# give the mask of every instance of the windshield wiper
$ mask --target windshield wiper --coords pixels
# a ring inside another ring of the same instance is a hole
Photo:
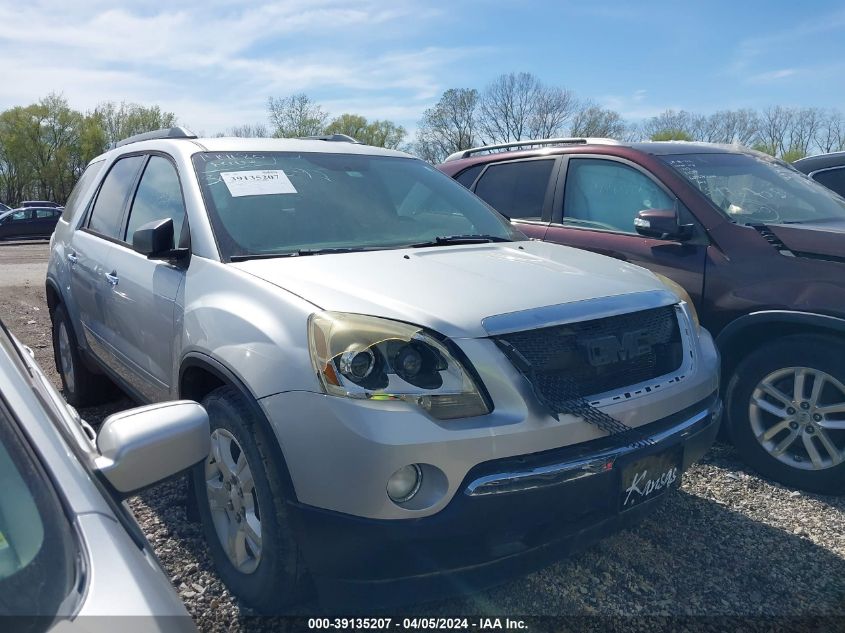
[[[492,235],[451,235],[449,236],[438,236],[429,241],[412,244],[408,247],[415,248],[451,245],[474,244],[497,242],[509,242],[514,241],[508,238]]]
[[[349,253],[366,251],[370,249],[359,247],[338,247],[336,248],[308,249],[299,249],[295,251],[291,251],[276,253],[264,253],[240,255],[234,255],[230,257],[230,261],[235,262],[239,262],[251,260],[293,257],[309,256],[316,255]]]

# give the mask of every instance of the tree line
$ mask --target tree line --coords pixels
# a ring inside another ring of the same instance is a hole
[[[296,137],[344,133],[366,144],[409,151],[434,164],[442,161],[451,153],[482,145],[561,136],[584,137],[607,137],[625,141],[648,140],[680,140],[740,144],[792,161],[810,154],[845,150],[845,118],[838,109],[774,106],[759,110],[746,108],[703,114],[671,109],[641,122],[628,121],[618,112],[577,96],[571,89],[546,84],[530,72],[504,73],[482,88],[452,88],[443,92],[438,101],[421,115],[414,140],[409,140],[406,128],[390,120],[369,119],[361,114],[345,113],[333,116],[305,93],[267,98],[267,121],[233,126],[217,136],[260,137]],[[87,113],[72,109],[64,97],[52,93],[35,104],[10,108],[0,113],[0,200],[11,205],[26,199],[46,199],[64,202],[88,161],[116,142],[134,134],[175,126],[178,117],[157,107],[130,103],[103,102]]]
[[[174,126],[176,122],[175,114],[163,111],[157,106],[147,107],[131,103],[103,102],[90,112],[82,112],[72,109],[62,96],[51,94],[33,105],[13,107],[0,113],[0,200],[12,206],[26,199],[52,200],[64,203],[88,162],[107,149],[110,144],[137,133]]]
[[[708,114],[669,110],[641,122],[626,121],[619,112],[603,107],[588,99],[581,99],[566,88],[546,85],[530,73],[504,73],[482,88],[454,88],[446,90],[435,105],[425,111],[419,122],[414,150],[421,157],[436,164],[452,153],[477,146],[560,136],[579,137],[606,137],[624,141],[650,140],[661,141],[669,140],[698,141],[745,145],[791,162],[811,154],[845,150],[845,118],[839,110],[808,107],[773,106],[761,110],[749,109],[724,110]]]

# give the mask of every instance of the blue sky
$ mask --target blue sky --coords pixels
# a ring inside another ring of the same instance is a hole
[[[760,108],[775,104],[845,109],[845,3],[817,0],[812,3],[785,1],[632,2],[509,0],[426,2],[419,0],[301,0],[236,2],[216,0],[129,2],[121,0],[38,0],[27,2],[0,0],[0,108],[28,104],[52,91],[63,93],[74,107],[86,110],[107,99],[157,104],[176,113],[183,124],[209,134],[240,124],[266,120],[266,98],[305,91],[333,114],[356,112],[372,118],[389,118],[413,130],[422,113],[447,87],[482,87],[501,72],[530,71],[549,84],[564,86],[636,122],[670,108],[703,112],[742,107]]]

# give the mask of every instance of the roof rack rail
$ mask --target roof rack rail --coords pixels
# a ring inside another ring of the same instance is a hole
[[[333,142],[344,142],[358,144],[362,144],[360,141],[346,134],[334,133],[336,134],[324,135],[315,135],[298,137],[299,140],[319,140]]]
[[[471,155],[483,152],[502,150],[511,150],[517,148],[526,148],[534,146],[568,145],[589,144],[620,144],[616,140],[608,138],[590,137],[561,137],[563,138],[541,139],[534,139],[482,146],[456,152],[448,156],[444,162],[470,157]]]
[[[157,130],[134,135],[115,143],[114,147],[119,147],[134,143],[148,140],[163,139],[196,139],[197,135],[183,127],[172,127],[170,128]]]

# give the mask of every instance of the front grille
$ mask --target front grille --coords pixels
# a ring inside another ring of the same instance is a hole
[[[528,378],[541,401],[558,413],[565,411],[572,400],[619,389],[659,377],[677,370],[683,362],[683,347],[676,312],[672,305],[582,322],[500,335],[493,338],[520,371]]]

